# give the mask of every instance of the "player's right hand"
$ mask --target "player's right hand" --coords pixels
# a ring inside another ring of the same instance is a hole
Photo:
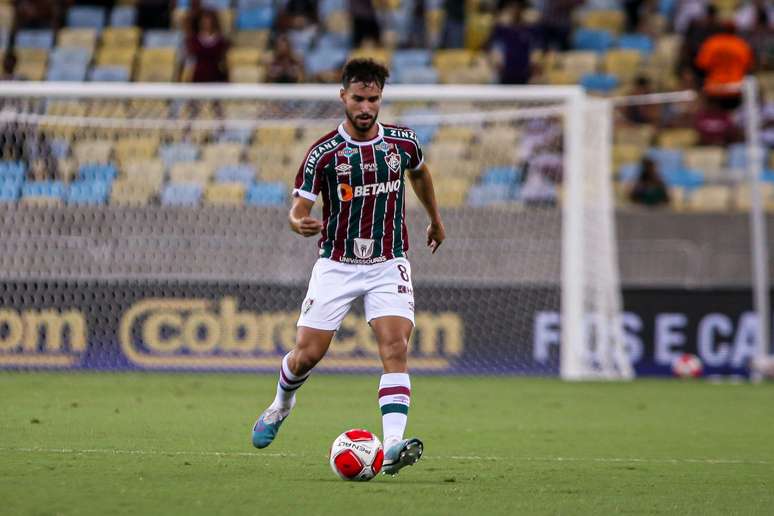
[[[314,236],[322,231],[323,225],[322,221],[308,216],[301,219],[298,224],[298,233],[306,237]]]

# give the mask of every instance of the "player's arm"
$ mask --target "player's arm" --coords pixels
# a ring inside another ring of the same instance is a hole
[[[417,196],[428,214],[430,221],[427,231],[427,246],[431,248],[434,254],[445,238],[445,229],[437,206],[432,179],[429,169],[425,163],[421,163],[418,168],[408,171],[408,177]]]
[[[316,235],[323,229],[323,222],[310,216],[314,203],[315,202],[300,196],[295,196],[289,214],[289,223],[292,230],[301,235],[307,237]]]

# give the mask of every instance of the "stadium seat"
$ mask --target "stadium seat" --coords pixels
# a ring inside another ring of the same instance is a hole
[[[578,28],[573,35],[573,47],[577,50],[587,50],[591,51],[604,52],[614,46],[615,42],[615,38],[610,32],[603,30],[598,30]]]
[[[273,26],[274,20],[274,8],[269,6],[265,7],[259,6],[255,7],[238,8],[236,22],[236,28],[240,30],[264,30],[269,29]]]
[[[122,171],[124,179],[131,182],[148,185],[152,189],[156,191],[160,190],[165,178],[165,170],[163,162],[158,159],[146,159],[144,160],[132,161],[122,164]]]
[[[307,53],[304,57],[304,63],[306,73],[310,78],[322,73],[340,69],[346,61],[348,52],[346,49],[336,49],[318,48]]]
[[[57,35],[57,47],[73,47],[86,49],[91,53],[93,53],[97,40],[97,33],[95,29],[83,28],[64,28],[66,29],[61,29]]]
[[[159,155],[166,165],[170,166],[178,162],[188,162],[198,160],[199,148],[197,145],[189,143],[174,143],[161,146],[159,150]]]
[[[140,29],[137,27],[108,27],[102,32],[101,40],[103,47],[134,48],[138,46],[140,41]]]
[[[244,84],[259,83],[265,82],[266,78],[266,68],[262,66],[250,65],[240,65],[229,68],[229,81],[233,83],[240,83]]]
[[[168,48],[175,49],[180,48],[183,42],[183,35],[181,31],[155,29],[146,31],[143,36],[143,47],[149,49],[155,48],[158,49]]]
[[[242,30],[234,32],[231,37],[234,48],[248,48],[260,50],[266,49],[270,35],[270,30],[262,29],[264,30]]]
[[[216,143],[204,146],[202,154],[202,160],[210,164],[214,167],[225,165],[235,165],[240,162],[243,151],[243,146],[237,143]]]
[[[49,66],[57,66],[61,65],[66,66],[75,66],[80,67],[87,66],[91,60],[92,56],[92,52],[90,49],[75,46],[75,47],[55,47],[50,54],[49,61]]]
[[[88,68],[88,64],[57,64],[49,65],[46,75],[46,80],[51,81],[60,81],[81,82],[85,80]]]
[[[582,13],[580,17],[580,26],[586,29],[603,30],[608,31],[613,34],[618,34],[622,31],[624,24],[624,14],[622,10],[618,9],[590,9]]]
[[[77,181],[70,184],[67,190],[66,197],[67,204],[105,204],[108,198],[110,188],[110,184],[102,181]]]
[[[689,191],[702,186],[705,182],[703,175],[701,171],[680,168],[675,170],[670,170],[661,173],[665,181],[669,186],[681,187]]]
[[[212,166],[208,163],[197,161],[193,162],[181,162],[173,164],[170,170],[170,181],[174,183],[194,183],[204,186],[208,184],[213,174]]]
[[[177,71],[176,53],[175,49],[167,48],[152,48],[148,49],[142,48],[140,52],[136,79],[139,81],[156,82],[173,82]]]
[[[297,135],[297,131],[295,127],[287,126],[266,126],[256,129],[255,136],[256,143],[260,145],[291,145],[296,141]]]
[[[130,80],[130,72],[127,67],[119,66],[98,66],[93,68],[89,72],[89,80],[97,82],[126,82]]]
[[[78,178],[84,181],[110,183],[117,177],[117,170],[114,164],[110,163],[106,164],[92,163],[88,163],[80,165],[78,172]]]
[[[722,179],[724,164],[726,160],[726,152],[724,147],[706,147],[695,147],[686,149],[684,153],[684,163],[687,168],[692,169],[701,170],[708,180],[717,180]]]
[[[240,183],[246,186],[250,185],[257,178],[257,173],[254,166],[245,164],[223,165],[216,170],[215,177],[216,182],[221,183],[231,183],[235,182]]]
[[[445,180],[438,183],[435,187],[436,197],[439,207],[446,208],[456,208],[464,205],[470,188],[470,180],[466,178],[445,178]]]
[[[257,182],[248,188],[246,198],[247,204],[255,206],[284,205],[287,201],[287,188],[285,184],[277,182]]]
[[[705,186],[696,189],[686,196],[685,208],[694,211],[710,212],[725,211],[729,209],[731,204],[731,191],[729,187],[721,185],[712,185],[710,186]]]
[[[79,163],[86,164],[107,164],[110,160],[113,145],[111,141],[103,140],[85,140],[75,144],[73,151],[73,156]]]
[[[738,144],[733,144],[728,147],[728,164],[729,168],[738,169],[746,169],[748,161],[746,144],[742,143],[736,143]],[[760,162],[761,167],[765,167],[766,156],[762,152]]]
[[[657,136],[657,146],[664,148],[678,148],[682,149],[694,146],[699,142],[699,135],[696,130],[689,128],[675,128],[673,129],[664,129],[659,132]]]
[[[432,59],[434,67],[439,70],[439,72],[458,69],[467,67],[473,65],[473,60],[476,54],[471,51],[463,49],[452,49],[448,50],[439,50],[435,52]]]
[[[167,206],[194,206],[198,205],[201,199],[203,191],[202,185],[191,183],[169,183],[164,186],[161,196],[161,204]]]
[[[626,163],[618,167],[618,180],[625,183],[629,183],[635,181],[639,176],[642,170],[641,163],[637,162],[632,163]]]
[[[23,161],[0,161],[0,182],[23,182],[27,168]]]
[[[11,32],[8,28],[0,26],[0,50],[4,51],[9,47],[10,41]]]
[[[251,65],[256,66],[265,63],[267,60],[267,56],[263,50],[255,48],[240,47],[236,47],[229,50],[227,54],[227,61],[229,68],[244,65]]]
[[[238,143],[244,145],[248,144],[252,137],[254,131],[247,127],[226,127],[222,133],[218,135],[218,141],[225,143]]]
[[[319,13],[321,18],[325,18],[334,12],[344,10],[348,8],[347,0],[320,0],[318,7]]]
[[[618,37],[618,48],[625,49],[636,50],[642,54],[646,55],[650,55],[654,48],[654,44],[651,38],[644,34],[634,33],[636,34],[624,34]]]
[[[14,6],[4,3],[0,3],[0,27],[8,33],[10,34],[15,18],[16,18]]]
[[[751,188],[749,184],[743,184],[735,187],[733,191],[733,205],[735,209],[748,212],[750,211],[752,204]],[[774,184],[768,183],[763,183],[758,186],[761,196],[762,204],[767,211],[774,209]]]
[[[603,61],[603,68],[606,74],[615,76],[623,82],[631,82],[638,74],[640,65],[642,61],[642,55],[637,50],[613,49],[604,54]]]
[[[159,144],[158,139],[153,137],[128,137],[118,139],[115,144],[115,149],[116,160],[121,164],[133,161],[148,159],[155,157]]]
[[[132,5],[121,5],[113,7],[110,14],[110,25],[114,27],[131,27],[135,26],[137,14],[136,7]]]
[[[21,193],[22,197],[22,201],[37,203],[38,202],[57,202],[63,200],[66,192],[66,187],[62,181],[29,181],[23,184]]]
[[[393,81],[397,84],[435,84],[439,83],[439,75],[438,71],[431,67],[427,66],[405,66],[400,68],[395,68],[393,74]]]
[[[239,9],[246,9],[258,7],[270,7],[276,4],[277,2],[273,0],[236,0],[236,7]]]
[[[659,172],[663,175],[669,174],[684,168],[683,165],[683,153],[681,150],[673,149],[668,149],[652,148],[647,151],[646,155],[655,162]]]
[[[54,32],[50,30],[21,30],[17,32],[15,39],[15,47],[18,49],[38,49],[47,50],[52,48],[54,43]]]
[[[110,203],[121,205],[145,205],[149,203],[153,195],[157,192],[159,188],[155,188],[147,183],[134,181],[127,179],[117,179],[112,185],[110,196]]]
[[[15,202],[19,200],[21,192],[22,182],[6,181],[0,180],[0,202],[6,203],[9,202]]]
[[[560,66],[561,70],[567,71],[577,77],[580,77],[586,74],[592,74],[597,72],[599,68],[599,54],[592,51],[575,50],[561,53],[559,56]]]
[[[105,9],[101,7],[89,6],[75,6],[69,8],[66,15],[66,22],[69,27],[79,27],[101,29],[105,23]]]
[[[582,77],[580,83],[582,87],[588,91],[602,93],[602,94],[611,93],[619,85],[620,81],[616,76],[607,74],[587,74]]]
[[[206,203],[216,205],[243,206],[245,199],[246,186],[238,182],[227,182],[208,185],[204,194]]]
[[[628,144],[637,145],[641,147],[647,148],[652,145],[654,136],[656,132],[653,126],[646,124],[637,124],[639,125],[630,126],[616,127],[614,134],[614,140],[616,144]]]
[[[496,184],[488,185],[474,185],[470,187],[467,197],[467,205],[475,207],[480,207],[509,202],[513,200],[514,195],[513,191]]]
[[[504,187],[517,184],[521,181],[521,171],[513,167],[490,167],[484,171],[480,182],[485,185],[500,185]]]
[[[476,135],[474,130],[470,127],[460,126],[452,126],[449,125],[440,127],[434,136],[434,143],[451,142],[459,142],[467,144],[471,144]]]
[[[391,69],[395,71],[404,67],[423,67],[431,65],[432,57],[431,51],[423,49],[412,49],[408,50],[399,50],[394,52],[392,58]]]

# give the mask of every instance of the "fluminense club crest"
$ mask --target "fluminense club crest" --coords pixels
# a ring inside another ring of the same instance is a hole
[[[384,158],[389,168],[392,172],[396,173],[400,172],[401,160],[400,156],[396,153],[390,153]]]

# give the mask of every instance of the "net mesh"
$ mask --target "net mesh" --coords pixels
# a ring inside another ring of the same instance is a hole
[[[5,96],[0,102],[3,214],[0,226],[0,367],[274,370],[294,341],[295,324],[316,252],[314,243],[287,231],[286,215],[295,173],[310,144],[341,122],[341,105],[334,93],[330,99],[201,99],[176,96],[148,99],[124,95],[113,98]],[[449,238],[433,257],[422,245],[427,218],[412,191],[406,198],[416,302],[416,326],[410,347],[412,369],[418,372],[555,374],[558,370],[562,276],[562,208],[566,113],[563,100],[449,100],[389,99],[389,88],[379,120],[413,127],[423,145]],[[606,232],[611,231],[609,205],[600,205],[610,187],[604,174],[601,183],[586,182],[583,207],[590,253],[586,260],[585,313],[614,313],[619,307],[614,258],[600,259],[599,252],[615,254]],[[320,369],[342,371],[379,370],[377,347],[357,301]],[[609,370],[610,347],[605,344],[583,360],[593,369]],[[593,172],[600,155],[588,152],[591,162],[582,171]],[[589,145],[604,152],[603,142],[588,140]]]

